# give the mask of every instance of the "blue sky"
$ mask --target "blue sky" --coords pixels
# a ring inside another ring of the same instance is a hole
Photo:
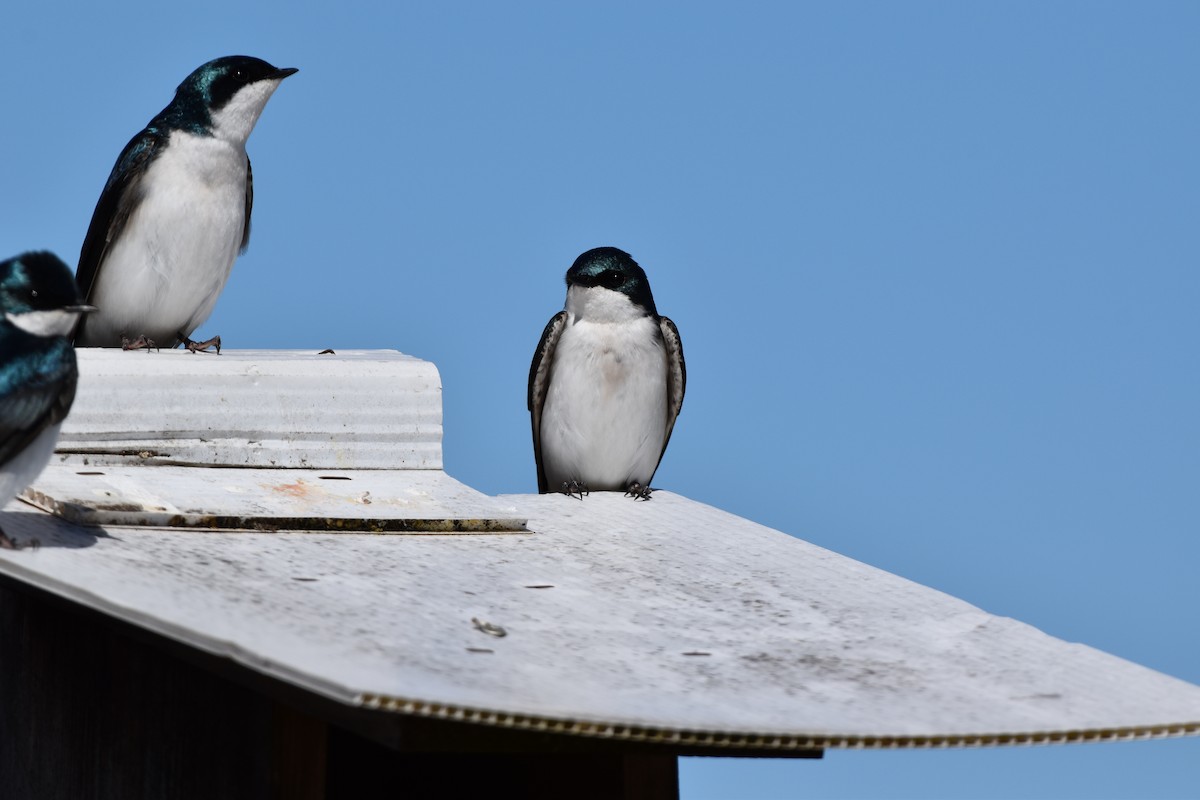
[[[444,379],[447,471],[487,493],[536,490],[524,394],[529,361],[545,320],[563,304],[563,273],[581,251],[603,244],[628,249],[648,272],[659,309],[678,323],[688,359],[690,392],[655,485],[719,506],[1074,640],[1199,684],[1200,358],[1198,351],[1200,176],[1200,4],[1163,2],[706,4],[293,3],[258,7],[214,0],[201,6],[28,4],[6,11],[1,176],[0,257],[46,246],[73,265],[100,190],[122,145],[164,105],[187,72],[214,56],[245,52],[300,71],[273,98],[249,143],[256,183],[253,237],[208,325],[231,348],[394,348],[435,361]],[[684,798],[881,797],[1195,797],[1200,740],[1126,744],[913,753],[831,752],[823,762],[685,760]]]

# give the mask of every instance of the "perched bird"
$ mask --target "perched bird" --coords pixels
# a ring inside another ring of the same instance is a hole
[[[271,95],[294,68],[279,69],[258,58],[231,55],[210,61],[194,71],[178,87],[174,98],[122,151],[99,198],[80,256],[76,279],[87,301],[101,310],[85,320],[75,339],[76,346],[115,346],[137,336],[136,346],[173,346],[181,342],[193,350],[220,345],[219,337],[197,345],[188,338],[209,316],[231,272],[235,257],[248,246],[254,183],[245,144]]]
[[[76,356],[68,338],[82,315],[91,308],[80,304],[78,289],[66,264],[49,252],[32,252],[0,262],[0,443],[0,508],[33,482],[52,456],[62,423],[74,400],[77,378]],[[18,545],[0,529],[0,546],[14,548]]]
[[[558,491],[582,497],[587,491],[624,491],[635,498],[649,499],[651,480],[664,453],[683,402],[687,375],[679,332],[671,320],[658,315],[646,274],[630,255],[614,247],[600,247],[581,254],[566,274],[567,292],[565,309],[552,317],[543,332],[529,371],[528,393],[539,493]]]

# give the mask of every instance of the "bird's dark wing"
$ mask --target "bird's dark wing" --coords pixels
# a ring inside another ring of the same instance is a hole
[[[147,128],[132,139],[126,146],[119,157],[97,203],[81,252],[76,274],[76,281],[85,300],[90,303],[97,276],[111,243],[119,237],[129,219],[143,198],[141,184],[148,166],[158,151],[165,146],[165,137],[152,128]]]
[[[251,216],[253,201],[253,179],[250,159],[247,155],[247,164],[246,162],[247,173],[245,195],[244,229],[242,240],[240,246],[240,252],[244,253],[248,246],[250,238],[251,226]]]
[[[27,446],[47,427],[62,421],[66,416],[74,399],[77,376],[76,362],[73,348],[63,339],[56,339],[35,350],[7,359],[0,383],[0,464],[6,463]],[[26,334],[13,332],[0,336],[0,347],[15,352],[18,348],[9,348],[10,340]]]
[[[680,335],[674,323],[668,317],[659,317],[659,325],[667,357],[667,393],[668,397],[667,420],[662,453],[660,453],[660,462],[671,436],[676,419],[682,408],[686,385],[686,368]]]
[[[529,374],[527,404],[531,415],[534,454],[537,468],[538,488],[540,494],[548,492],[541,451],[540,432],[542,412],[550,379],[550,370],[555,349],[566,322],[566,312],[562,311],[553,316],[545,327],[533,358]]]

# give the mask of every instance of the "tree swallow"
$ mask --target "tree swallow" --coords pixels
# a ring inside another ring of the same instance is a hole
[[[92,309],[80,304],[78,289],[66,264],[49,252],[32,252],[0,262],[0,454],[0,508],[35,480],[52,456],[62,422],[73,403],[77,379],[76,357],[68,339],[83,313]],[[0,546],[12,549],[18,546],[0,529]]]
[[[198,346],[187,337],[209,317],[231,271],[235,257],[248,246],[254,183],[245,144],[272,93],[295,68],[277,68],[257,58],[231,55],[210,61],[194,71],[178,87],[174,98],[122,151],[99,198],[80,256],[76,279],[86,299],[101,310],[86,319],[76,337],[76,346],[116,346],[126,337],[173,346],[181,342],[196,350],[213,343],[220,350],[219,336]]]
[[[639,499],[650,499],[650,483],[668,443],[685,394],[686,372],[680,336],[672,320],[658,315],[646,274],[630,255],[614,247],[601,247],[582,253],[566,273],[567,293],[564,310],[552,317],[543,332],[529,371],[528,394],[539,492],[560,491],[581,496],[589,490],[622,491]]]

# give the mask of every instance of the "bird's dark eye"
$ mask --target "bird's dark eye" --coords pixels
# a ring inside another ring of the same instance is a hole
[[[623,284],[625,279],[623,274],[615,270],[606,270],[597,275],[597,283],[600,285],[610,289],[615,289],[619,287]]]

